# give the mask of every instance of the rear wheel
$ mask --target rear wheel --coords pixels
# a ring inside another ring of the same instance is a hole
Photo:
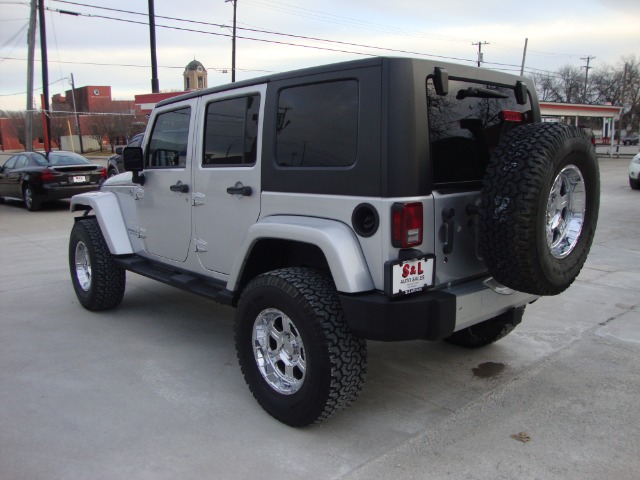
[[[26,208],[30,211],[38,211],[41,207],[41,202],[37,197],[35,192],[33,188],[30,184],[26,184],[23,188],[23,201]]]
[[[495,342],[506,336],[521,322],[525,307],[520,307],[470,327],[457,331],[445,339],[448,343],[467,348],[475,348],[482,347]]]
[[[320,272],[302,268],[289,268],[264,274],[251,281],[243,293],[236,313],[235,328],[235,341],[240,366],[249,388],[260,405],[272,416],[287,425],[298,427],[321,421],[351,404],[361,390],[366,370],[366,343],[352,334],[347,327],[332,280]]]
[[[631,189],[636,190],[640,189],[640,180],[632,179],[630,176],[629,180],[629,184]]]
[[[125,290],[126,274],[125,270],[116,264],[107,246],[96,218],[89,218],[77,221],[74,225],[70,236],[69,251],[69,265],[73,286],[78,299],[86,309],[96,311],[114,308],[121,303]]]

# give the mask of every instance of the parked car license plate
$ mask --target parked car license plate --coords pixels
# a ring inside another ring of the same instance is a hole
[[[392,296],[397,296],[422,291],[433,284],[434,280],[434,258],[426,256],[416,259],[402,261],[388,262],[389,273],[386,277],[390,279],[386,289],[388,294]]]
[[[86,176],[73,176],[72,179],[73,183],[82,183],[86,182]]]

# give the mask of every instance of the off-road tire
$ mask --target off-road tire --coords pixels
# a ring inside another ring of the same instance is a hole
[[[105,310],[114,308],[120,304],[124,295],[126,280],[126,271],[115,263],[106,243],[97,220],[93,217],[77,221],[72,228],[69,245],[69,264],[72,283],[79,302],[87,309],[93,311]]]
[[[511,332],[517,325],[521,323],[525,307],[520,307],[480,323],[458,331],[445,338],[448,343],[467,348],[477,348],[485,346],[495,342],[503,338]]]
[[[600,190],[598,163],[588,135],[578,128],[560,124],[535,123],[522,126],[512,130],[504,137],[491,157],[486,172],[481,198],[479,239],[481,251],[490,273],[501,283],[513,289],[537,295],[556,295],[568,288],[577,276],[585,262],[595,233],[598,215]],[[569,200],[580,188],[582,192],[575,203],[584,202],[584,213],[578,235],[567,234],[567,243],[571,245],[559,254],[550,244],[554,229],[550,227],[549,211],[558,204],[559,218],[566,214],[576,219],[573,208],[562,208],[564,195]],[[565,176],[577,178],[578,189],[558,193]]]
[[[240,299],[235,319],[235,342],[239,363],[245,379],[252,393],[258,402],[270,415],[289,426],[300,427],[321,421],[350,405],[361,391],[367,367],[366,341],[353,335],[347,327],[332,279],[319,271],[303,268],[286,268],[258,276],[247,285]],[[279,312],[290,324],[302,348],[298,354],[304,358],[304,373],[298,371],[299,383],[285,393],[277,390],[282,385],[266,379],[258,363],[258,355],[254,351],[254,332],[265,312]]]
[[[30,211],[37,211],[41,209],[41,201],[37,197],[35,192],[32,186],[28,183],[23,186],[23,201],[25,208]]]

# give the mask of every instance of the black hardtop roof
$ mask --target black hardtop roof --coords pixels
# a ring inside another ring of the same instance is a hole
[[[435,67],[445,68],[456,76],[484,81],[496,81],[516,84],[517,80],[526,80],[525,78],[488,69],[437,60],[396,57],[373,57],[363,59],[334,63],[294,70],[221,85],[187,93],[161,101],[156,106],[168,105],[191,98],[195,98],[218,92],[231,91],[235,89],[298,77],[321,74],[350,69],[379,66],[386,62],[390,64],[410,64],[422,71],[432,73]]]

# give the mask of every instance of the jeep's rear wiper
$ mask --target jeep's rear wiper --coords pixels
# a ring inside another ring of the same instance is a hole
[[[471,97],[478,98],[510,98],[506,95],[497,91],[481,88],[470,87],[463,90],[459,90],[456,96],[458,100]]]

